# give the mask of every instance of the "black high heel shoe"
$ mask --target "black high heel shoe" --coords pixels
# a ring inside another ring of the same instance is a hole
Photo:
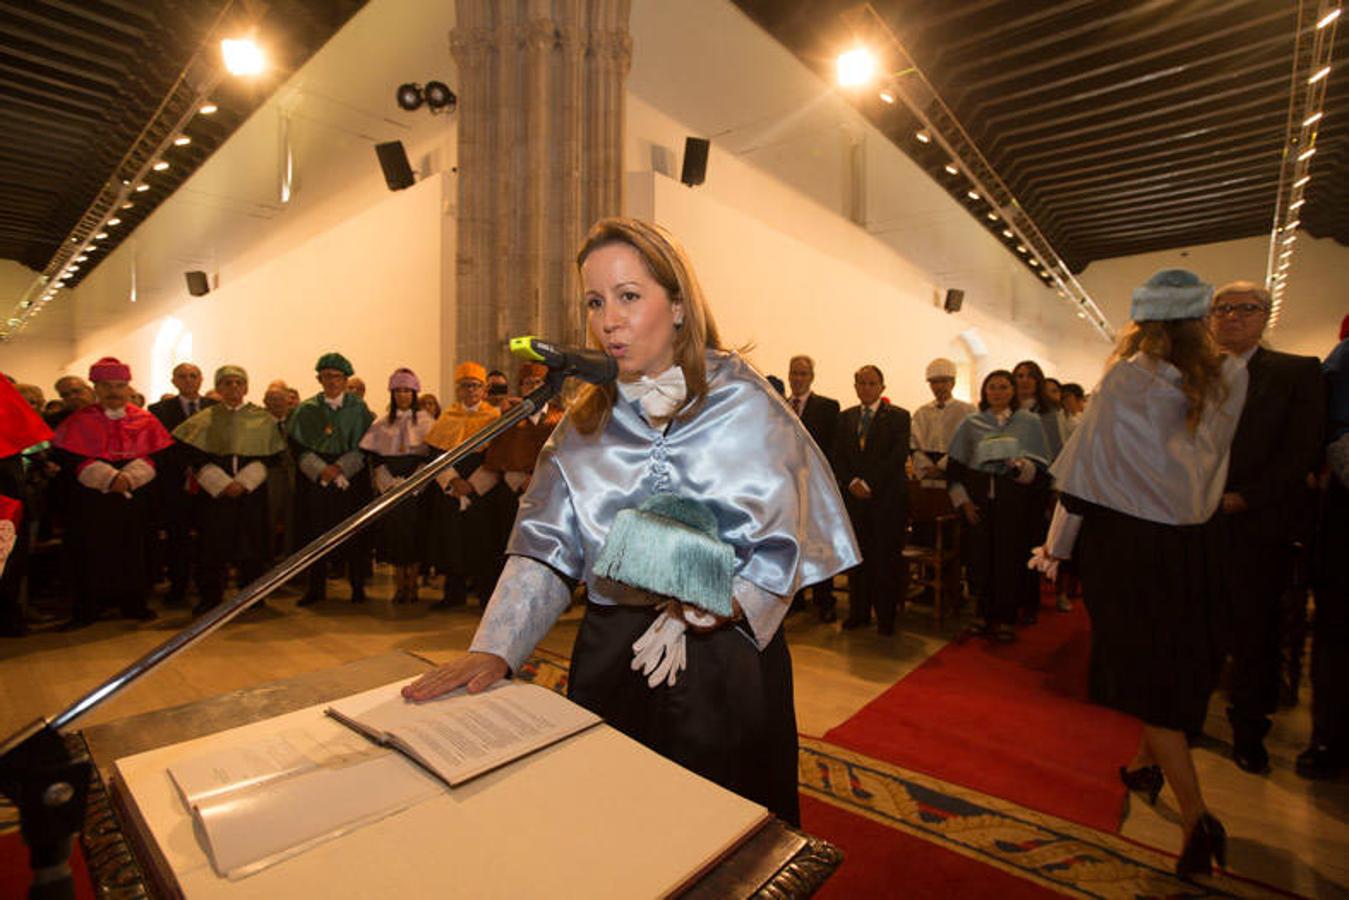
[[[1206,812],[1200,819],[1192,831],[1176,864],[1176,875],[1184,880],[1196,875],[1209,875],[1212,871],[1212,861],[1216,860],[1220,867],[1226,868],[1226,834],[1221,822]]]
[[[1119,776],[1121,781],[1129,790],[1145,795],[1149,805],[1155,805],[1164,783],[1164,777],[1159,765],[1149,765],[1131,771],[1123,766],[1119,767]]]

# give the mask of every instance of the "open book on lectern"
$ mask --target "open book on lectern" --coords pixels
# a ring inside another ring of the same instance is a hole
[[[400,696],[401,682],[348,697],[329,705],[323,712],[353,731],[300,726],[175,762],[167,770],[217,875],[242,877],[359,826],[384,817],[564,739],[602,721],[598,716],[543,687],[517,682],[503,683],[476,695],[461,691],[433,701],[412,704]]]

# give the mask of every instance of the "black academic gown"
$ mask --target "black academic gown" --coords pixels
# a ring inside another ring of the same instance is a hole
[[[212,496],[199,487],[193,502],[193,519],[199,539],[200,585],[203,605],[214,605],[222,599],[228,566],[237,566],[239,586],[243,586],[262,574],[270,558],[270,533],[266,481],[254,490],[236,497]],[[269,468],[275,464],[280,453],[267,456],[212,455],[188,444],[181,444],[193,472],[213,463],[231,477],[253,462],[260,462]]]
[[[146,596],[150,582],[148,539],[150,535],[153,481],[132,492],[129,498],[121,494],[100,492],[77,482],[77,468],[89,458],[58,449],[53,450],[65,480],[69,509],[64,541],[74,595],[74,620],[87,622],[97,620],[104,606],[115,604],[125,616],[138,617],[147,611]],[[105,463],[119,470],[130,462],[102,459]]]
[[[405,498],[382,516],[376,535],[376,555],[380,560],[396,565],[417,565],[426,560],[430,492],[425,490]],[[426,465],[430,457],[424,454],[417,455],[385,456],[366,451],[372,469],[384,465],[391,475],[398,478],[407,478]]]
[[[1043,536],[1041,531],[1028,528],[1042,509],[1049,482],[1047,474],[1041,469],[1032,484],[1020,484],[1013,477],[986,473],[969,467],[948,454],[946,475],[949,483],[962,485],[978,510],[980,522],[973,525],[966,523],[962,543],[962,550],[977,607],[977,614],[990,625],[1015,625],[1027,588],[1026,565],[1032,548]]]

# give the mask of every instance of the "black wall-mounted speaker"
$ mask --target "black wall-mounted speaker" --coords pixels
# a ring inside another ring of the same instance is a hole
[[[694,137],[686,137],[680,181],[686,185],[693,186],[702,184],[705,180],[710,144],[710,140]]]
[[[377,144],[375,148],[389,190],[399,190],[407,188],[415,184],[415,178],[404,147],[400,140]]]
[[[189,293],[193,296],[202,296],[207,294],[210,290],[208,278],[205,272],[196,270],[184,273]]]
[[[946,293],[944,301],[944,308],[946,312],[951,313],[958,312],[961,308],[963,303],[964,291],[959,289],[949,289]]]

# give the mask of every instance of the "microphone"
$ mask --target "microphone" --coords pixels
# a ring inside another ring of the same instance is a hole
[[[616,360],[600,351],[591,349],[562,347],[532,336],[522,336],[509,339],[510,352],[515,356],[529,361],[542,363],[566,377],[576,377],[593,384],[600,385],[614,381],[618,375],[618,366]]]

